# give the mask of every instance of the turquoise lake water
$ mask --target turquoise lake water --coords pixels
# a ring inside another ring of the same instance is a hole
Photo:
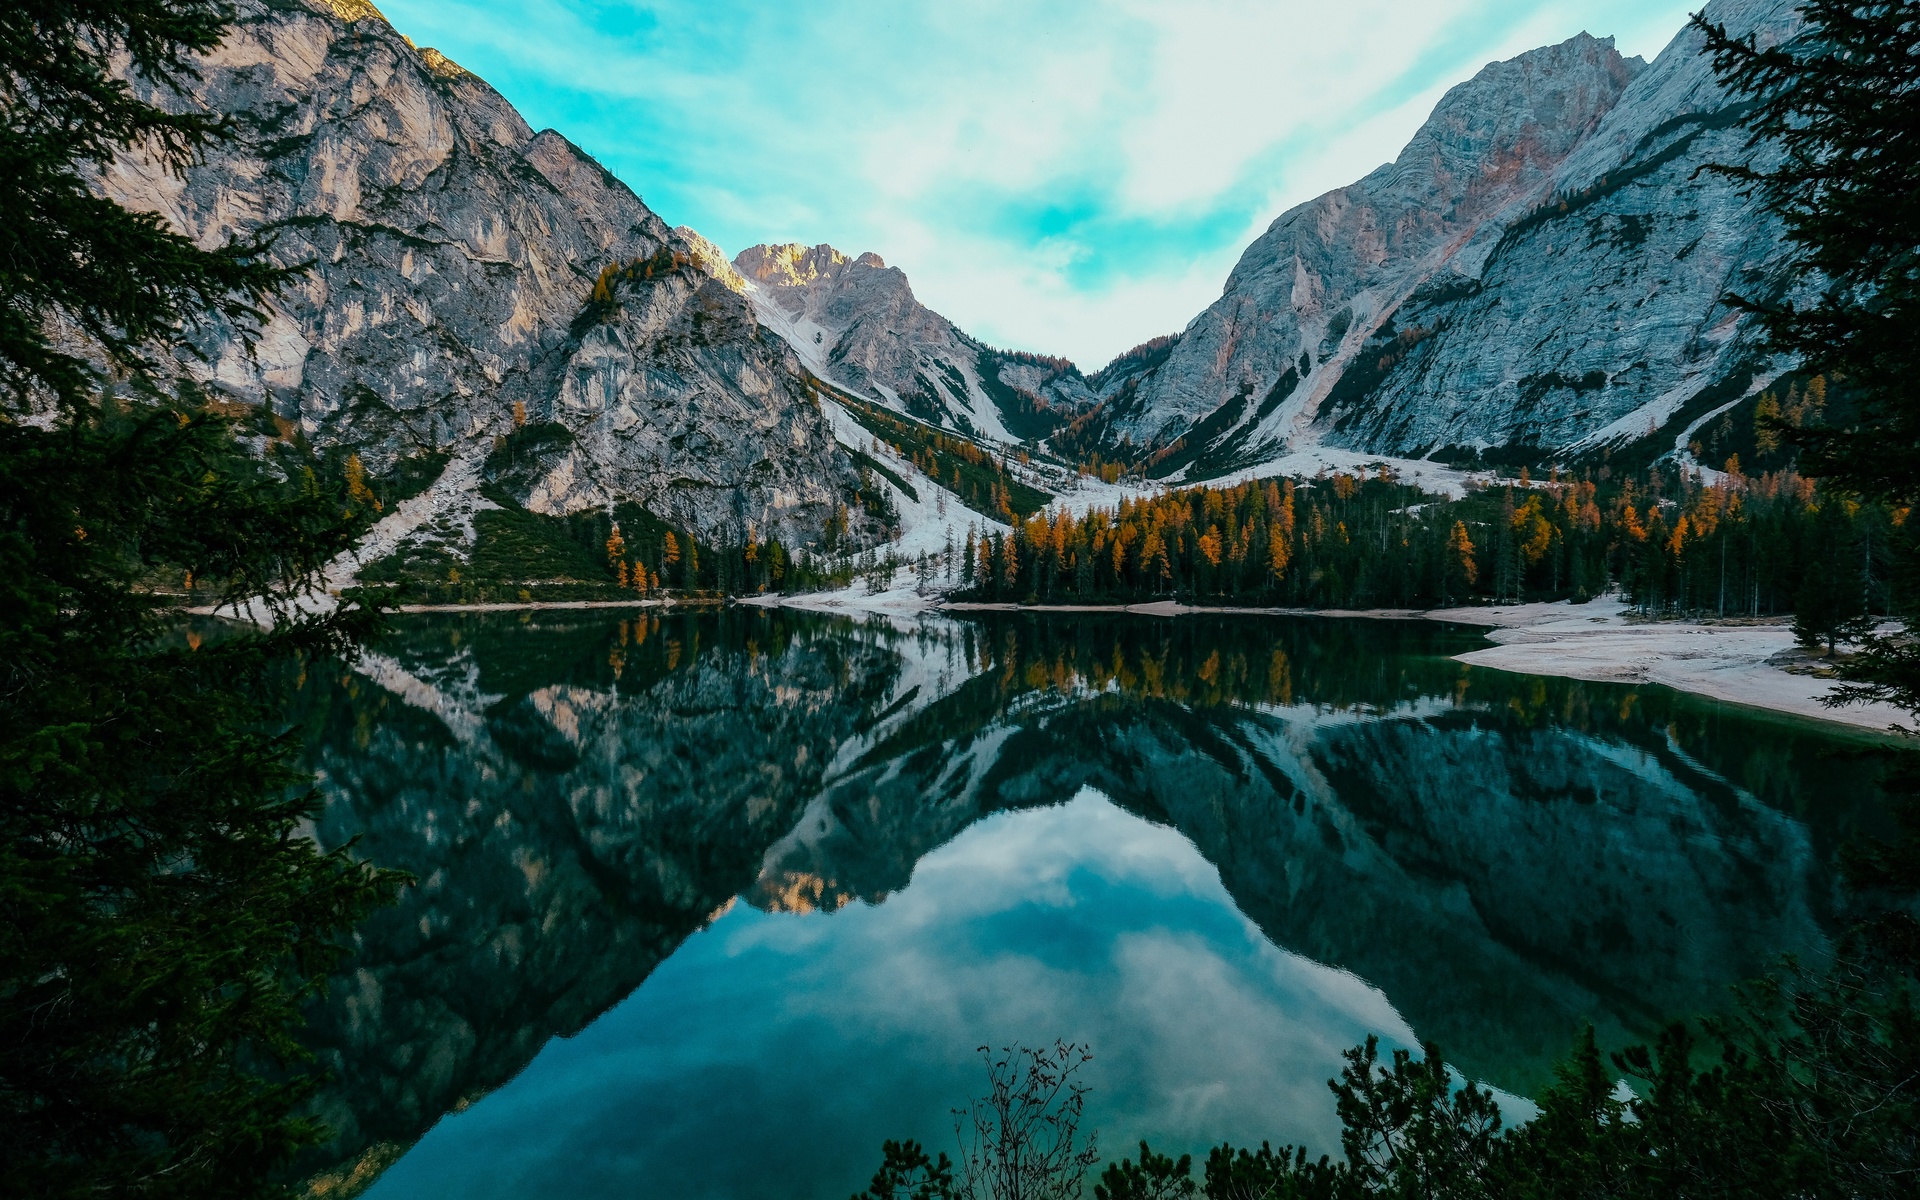
[[[1818,960],[1836,924],[1835,849],[1877,818],[1873,740],[1668,693],[1484,671],[1450,661],[1479,635],[1433,624],[1274,618],[1003,614],[901,623],[733,609],[665,615],[598,610],[417,616],[356,671],[308,681],[302,705],[325,798],[320,837],[415,874],[417,886],[372,922],[314,1018],[311,1044],[335,1077],[319,1108],[340,1139],[310,1170],[359,1163],[371,1197],[843,1197],[864,1186],[890,1136],[952,1149],[952,1112],[985,1084],[979,1047],[1076,1041],[1093,1049],[1087,1123],[1111,1158],[1145,1138],[1170,1151],[1267,1140],[1338,1151],[1330,1079],[1344,1049],[1375,1033],[1392,1046],[1433,1041],[1459,1070],[1500,1090],[1515,1117],[1586,1022],[1613,1046],[1652,1034],[1666,1017],[1710,1010],[1785,953]]]

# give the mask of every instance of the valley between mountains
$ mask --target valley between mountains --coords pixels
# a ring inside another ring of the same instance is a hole
[[[196,375],[220,402],[271,413],[276,431],[358,471],[382,514],[356,555],[335,565],[329,584],[499,585],[484,599],[580,600],[570,581],[606,573],[600,542],[656,546],[630,580],[648,592],[659,582],[659,544],[762,571],[828,579],[830,563],[914,561],[1043,510],[1080,512],[1179,485],[1346,472],[1457,495],[1519,468],[1605,475],[1662,463],[1714,480],[1718,463],[1694,461],[1709,424],[1749,427],[1763,391],[1790,372],[1731,298],[1779,299],[1791,279],[1776,219],[1714,164],[1764,162],[1689,30],[1649,64],[1588,33],[1489,66],[1448,92],[1400,156],[1352,184],[1283,213],[1244,252],[1214,303],[1186,324],[1099,367],[987,345],[919,302],[905,273],[874,252],[759,244],[730,258],[693,229],[669,227],[631,188],[554,130],[536,131],[489,85],[432,49],[417,47],[364,0],[244,0],[239,24],[179,103],[231,116],[246,135],[177,178],[124,158],[100,182],[113,199],[158,213],[207,245],[232,235],[272,237],[278,259],[310,269],[273,303],[256,343],[221,325],[202,330]],[[1768,45],[1792,36],[1799,21],[1790,0],[1716,0],[1707,15]],[[1799,708],[1825,686],[1806,680]]]

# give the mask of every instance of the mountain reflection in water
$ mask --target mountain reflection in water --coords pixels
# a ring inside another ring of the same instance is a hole
[[[1092,1040],[1096,1119],[1112,1152],[1143,1136],[1197,1145],[1215,1137],[1336,1144],[1328,1079],[1340,1049],[1369,1033],[1436,1040],[1461,1070],[1516,1095],[1532,1093],[1587,1020],[1611,1043],[1648,1035],[1663,1016],[1707,1009],[1784,952],[1817,958],[1833,920],[1833,847],[1864,819],[1879,764],[1864,739],[1666,693],[1489,672],[1449,661],[1478,635],[1428,624],[1302,619],[1011,614],[898,626],[774,610],[621,615],[582,611],[417,617],[354,674],[310,681],[301,700],[325,797],[320,837],[416,874],[420,884],[364,928],[355,958],[316,1010],[311,1042],[335,1077],[320,1113],[342,1136],[316,1170],[366,1154],[362,1176],[456,1111],[375,1188],[379,1196],[571,1195],[843,1195],[864,1183],[884,1135],[947,1143],[947,1110],[974,1086],[980,1041]]]

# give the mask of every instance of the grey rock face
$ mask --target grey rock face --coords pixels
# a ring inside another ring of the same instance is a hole
[[[1611,42],[1584,36],[1492,66],[1450,92],[1399,158],[1357,183],[1285,213],[1247,250],[1227,282],[1222,298],[1190,324],[1170,356],[1140,388],[1134,411],[1116,414],[1116,429],[1139,441],[1168,440],[1234,397],[1252,395],[1269,414],[1294,396],[1284,380],[1307,375],[1307,391],[1338,370],[1405,296],[1435,275],[1488,224],[1538,193],[1561,162],[1613,107],[1642,64],[1619,57]]]
[[[548,414],[572,433],[572,441],[544,459],[529,481],[525,502],[533,510],[562,514],[633,498],[658,514],[696,528],[795,531],[806,537],[823,528],[842,492],[835,475],[842,458],[801,365],[788,347],[760,329],[744,299],[719,280],[688,265],[651,280],[621,282],[612,288],[616,310],[582,331],[569,349]]]
[[[1747,321],[1724,305],[1727,290],[1765,293],[1781,275],[1778,232],[1754,202],[1700,167],[1749,158],[1735,104],[1716,84],[1695,35],[1683,32],[1650,68],[1587,35],[1492,66],[1448,94],[1400,158],[1359,182],[1285,213],[1241,258],[1218,301],[1189,325],[1162,364],[1103,386],[1111,436],[1163,442],[1195,433],[1206,441],[1193,478],[1270,458],[1305,440],[1414,457],[1450,446],[1524,445],[1559,449],[1668,431],[1744,394],[1765,363]],[[1789,35],[1795,24],[1789,0],[1735,0],[1712,5],[1709,16],[1767,40]]]
[[[1776,295],[1788,267],[1777,221],[1732,182],[1702,167],[1750,160],[1746,134],[1734,125],[1742,107],[1716,85],[1695,33],[1681,35],[1556,172],[1550,187],[1525,213],[1486,233],[1375,330],[1340,383],[1328,388],[1318,419],[1335,443],[1417,454],[1452,444],[1504,444],[1561,448],[1631,439],[1658,430],[1670,438],[1706,414],[1739,399],[1776,369],[1750,320],[1726,304],[1727,294]],[[1777,5],[1723,6],[1716,16],[1770,37],[1792,27]],[[1381,371],[1375,353],[1396,360]]]
[[[763,323],[782,334],[815,374],[845,389],[939,426],[1003,442],[1041,436],[1066,415],[1093,406],[1096,398],[1070,362],[998,351],[976,340],[918,302],[904,273],[870,252],[851,258],[828,245],[788,245],[750,247],[734,260]]]
[[[715,251],[667,227],[634,193],[556,132],[535,133],[495,91],[433,50],[418,50],[360,0],[245,0],[236,29],[203,66],[204,79],[185,102],[234,115],[245,137],[176,180],[131,159],[114,166],[102,184],[117,200],[157,212],[200,240],[271,232],[282,262],[312,261],[312,271],[276,300],[255,355],[228,329],[205,331],[209,385],[244,402],[269,404],[318,444],[353,447],[376,474],[412,452],[500,436],[522,419],[564,424],[582,451],[556,461],[552,478],[529,480],[523,500],[551,511],[571,511],[622,496],[655,503],[706,532],[730,531],[756,516],[784,534],[810,536],[853,478],[790,353],[762,333]],[[685,277],[580,338],[574,326],[603,267],[647,259],[666,247],[717,273],[717,283]]]

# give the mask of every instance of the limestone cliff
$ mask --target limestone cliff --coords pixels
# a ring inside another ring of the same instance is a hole
[[[551,458],[513,482],[520,503],[557,514],[631,498],[708,534],[743,532],[747,520],[800,541],[811,539],[855,482],[795,356],[761,328],[720,256],[694,234],[670,229],[631,190],[555,131],[534,132],[499,94],[434,50],[417,48],[360,0],[243,0],[234,32],[202,65],[203,80],[188,95],[165,100],[232,115],[242,136],[177,179],[131,157],[108,171],[103,188],[130,206],[157,211],[199,240],[270,233],[280,262],[313,264],[273,305],[256,353],[224,327],[203,331],[205,382],[231,399],[266,405],[315,444],[353,449],[376,476],[422,450],[482,456],[492,439],[529,422],[563,427]],[[601,273],[664,256],[676,266],[645,282],[616,281],[614,302],[589,313]]]
[[[1164,444],[1187,438],[1182,464],[1193,479],[1257,463],[1312,442],[1413,457],[1492,447],[1566,455],[1657,434],[1670,449],[1690,425],[1740,399],[1777,367],[1760,347],[1751,322],[1726,304],[1727,293],[1778,294],[1784,266],[1777,226],[1753,199],[1704,167],[1753,157],[1737,119],[1743,109],[1716,84],[1695,33],[1682,32],[1651,66],[1619,57],[1609,41],[1585,36],[1493,65],[1448,94],[1400,157],[1357,183],[1286,212],[1242,255],[1219,300],[1187,326],[1162,363],[1105,386],[1109,436]],[[1790,0],[1720,0],[1708,15],[1769,42],[1796,28]]]

